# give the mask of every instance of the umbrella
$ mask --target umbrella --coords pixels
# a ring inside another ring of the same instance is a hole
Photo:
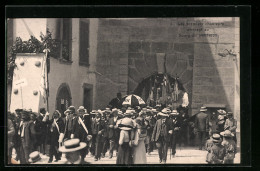
[[[145,105],[145,104],[144,100],[140,97],[136,95],[132,94],[133,95],[129,95],[126,97],[125,98],[122,104],[123,105],[128,105],[132,107]]]

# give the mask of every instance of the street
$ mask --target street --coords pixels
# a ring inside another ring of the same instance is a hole
[[[176,151],[176,155],[170,159],[170,150],[169,148],[167,159],[167,163],[165,164],[207,164],[205,160],[206,158],[207,151],[198,150],[193,147],[182,147],[180,150],[179,147]],[[89,162],[92,164],[116,164],[116,158],[115,153],[112,159],[108,159],[108,154],[107,152],[105,158],[101,158],[101,160],[95,161],[94,162],[94,158],[89,155],[86,156],[85,161]],[[147,164],[160,164],[157,150],[154,150],[149,156],[147,153]],[[49,164],[48,161],[48,156],[44,155],[42,155],[42,159],[41,163],[36,163],[39,164]],[[240,153],[237,153],[235,158],[234,161],[235,165],[240,163]],[[49,163],[52,164],[61,164],[65,162],[66,160],[63,153],[61,161]]]

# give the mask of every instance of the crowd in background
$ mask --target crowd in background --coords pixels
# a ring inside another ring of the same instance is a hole
[[[13,113],[8,112],[8,159],[11,164],[12,152],[15,151],[17,157],[13,160],[23,164],[36,163],[35,159],[39,159],[39,152],[49,156],[48,163],[56,162],[61,160],[62,152],[66,154],[67,163],[78,164],[89,164],[85,159],[86,155],[91,155],[95,161],[102,160],[106,155],[110,158],[117,157],[116,164],[143,164],[147,163],[146,155],[150,155],[153,150],[158,149],[159,163],[166,163],[168,148],[171,148],[170,157],[175,157],[176,151],[176,144],[181,142],[184,135],[187,130],[186,127],[188,123],[187,109],[179,107],[176,111],[169,106],[164,108],[160,104],[153,107],[148,106],[144,107],[137,106],[133,107],[115,106],[113,104],[102,110],[93,110],[89,112],[81,105],[77,110],[74,106],[70,106],[63,114],[57,110],[53,112],[51,116],[45,108],[41,108],[39,113],[23,109],[18,109]],[[205,160],[210,164],[233,163],[236,152],[236,122],[231,111],[226,113],[224,110],[218,110],[218,114],[214,113],[208,116],[206,107],[201,107],[200,111],[196,116],[194,124],[194,132],[199,136],[199,150],[207,149],[208,153]],[[46,146],[49,145],[48,152]]]

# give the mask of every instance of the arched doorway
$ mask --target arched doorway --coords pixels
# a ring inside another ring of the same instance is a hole
[[[169,96],[172,100],[170,101],[174,101],[176,104],[174,105],[178,105],[180,104],[182,99],[180,98],[184,95],[182,93],[186,91],[180,79],[176,76],[177,77],[172,77],[171,75],[167,74],[161,74],[155,73],[144,79],[140,82],[136,88],[133,93],[134,94],[138,95],[143,98],[144,102],[150,103],[146,105],[153,106],[155,106],[157,102],[160,103],[162,98],[166,98]],[[177,98],[173,98],[173,91],[177,91]],[[151,97],[151,95],[154,100],[154,103],[147,102]],[[165,106],[167,105],[165,101]],[[167,86],[163,86],[163,84],[165,85]],[[163,96],[168,96],[166,97]]]
[[[62,115],[66,109],[71,105],[71,94],[70,89],[68,85],[69,84],[63,83],[62,83],[58,89],[56,99],[56,109],[60,111],[61,113]]]

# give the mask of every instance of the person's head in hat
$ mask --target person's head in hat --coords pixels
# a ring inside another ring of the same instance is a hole
[[[130,118],[134,115],[133,114],[132,110],[129,109],[125,111],[127,112],[124,113],[124,117],[126,118]]]
[[[29,154],[29,161],[28,159],[29,163],[33,163],[40,162],[42,159],[39,152],[37,151],[35,151]]]
[[[21,116],[21,120],[25,121],[29,121],[30,119],[30,112],[29,111],[24,109],[22,112]]]
[[[169,116],[169,114],[167,113],[159,112],[158,115],[160,118],[160,120],[161,118],[164,123],[166,120]]]
[[[31,112],[33,113],[30,113],[30,120],[34,122],[35,120],[36,122],[37,114],[35,112]]]
[[[136,106],[135,109],[136,113],[138,113],[142,110],[140,106]]]
[[[226,115],[226,111],[221,109],[217,110],[217,112],[221,115]]]
[[[212,135],[212,140],[214,144],[219,144],[220,146],[222,139],[221,141],[221,136],[220,135],[215,133],[215,134]]]
[[[40,114],[45,115],[46,113],[46,112],[45,108],[40,108]]]
[[[226,116],[227,116],[228,119],[232,119],[233,117],[233,112],[227,112]]]
[[[229,139],[228,140],[233,138],[234,136],[233,132],[232,134],[230,130],[226,130],[222,132],[219,134],[225,138],[225,139]]]
[[[68,110],[70,110],[71,114],[74,115],[76,114],[76,110],[74,106],[70,106],[69,105]]]
[[[223,115],[219,115],[218,118],[218,124],[224,124],[225,122],[225,117]]]
[[[200,109],[200,112],[204,112],[204,114],[207,110],[208,109],[204,106],[203,105]]]
[[[176,119],[179,115],[178,111],[176,110],[171,110],[173,111],[169,114],[169,118],[170,117],[174,119]]]
[[[118,116],[118,109],[117,108],[113,108],[111,112],[111,115],[115,118],[119,117]]]
[[[21,118],[21,116],[23,109],[17,108],[15,111],[17,117],[20,118]]]
[[[61,116],[60,112],[57,110],[56,109],[53,113],[52,117],[54,118],[52,119],[58,120]]]
[[[85,159],[81,159],[81,150],[85,148],[86,147],[86,143],[84,142],[80,142],[80,140],[76,138],[74,139],[70,139],[64,142],[64,146],[61,146],[58,150],[63,153],[65,153],[65,156],[68,162],[70,162],[72,164],[79,164]]]
[[[87,109],[84,108],[84,106],[80,106],[77,110],[77,111],[79,115],[80,116],[84,116],[82,115],[87,114]]]

